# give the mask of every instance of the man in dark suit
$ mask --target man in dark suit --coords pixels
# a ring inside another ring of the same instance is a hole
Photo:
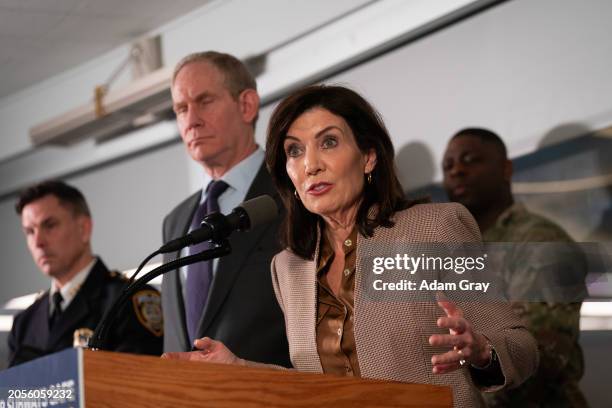
[[[163,229],[164,242],[179,237],[198,226],[203,216],[212,209],[226,213],[245,200],[264,194],[277,195],[263,161],[263,152],[255,143],[254,130],[259,108],[259,100],[255,80],[242,63],[233,56],[216,52],[191,54],[177,64],[172,79],[173,106],[181,136],[191,158],[203,167],[203,188],[177,206],[164,220]],[[274,296],[270,270],[270,260],[280,249],[276,236],[279,221],[258,227],[246,233],[237,233],[230,237],[231,254],[218,260],[196,264],[164,275],[162,289],[165,329],[164,351],[169,352],[185,352],[190,351],[195,340],[206,336],[222,341],[240,357],[250,360],[289,366],[288,349],[283,316]],[[201,250],[192,247],[166,257],[165,262]],[[190,358],[201,355],[197,353],[170,353],[167,357]]]
[[[125,282],[124,278],[116,272],[109,271],[100,259],[93,256],[90,243],[92,224],[89,208],[82,193],[75,188],[59,181],[46,181],[27,189],[22,193],[16,206],[17,212],[20,216],[28,247],[35,262],[42,272],[53,280],[51,289],[42,293],[30,307],[15,317],[9,339],[9,365],[14,365],[76,345],[85,345],[102,317],[122,290]],[[132,295],[130,305],[126,306],[110,331],[107,346],[108,350],[146,354],[161,354],[163,329],[160,293],[150,286]]]

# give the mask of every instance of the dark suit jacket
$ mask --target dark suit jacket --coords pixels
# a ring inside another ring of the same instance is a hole
[[[275,222],[257,227],[248,232],[239,232],[232,235],[229,240],[232,250],[231,254],[220,259],[207,303],[199,325],[198,338],[205,336],[221,341],[239,357],[254,361],[290,366],[283,315],[274,296],[270,272],[270,262],[273,255],[280,251],[277,236],[280,220],[280,216]],[[187,332],[183,298],[179,271],[175,270],[164,275],[162,287],[165,332],[164,351],[190,351],[191,346]],[[187,233],[193,215],[199,203],[201,195],[200,190],[181,203],[165,218],[163,226],[163,241],[167,242]],[[278,196],[267,171],[262,164],[245,198],[250,199],[263,194]],[[176,259],[179,252],[165,255],[164,262]]]
[[[73,335],[75,330],[83,328],[94,330],[104,314],[122,290],[125,280],[115,272],[110,272],[99,258],[76,295],[63,313],[55,327],[50,332],[48,323],[49,317],[49,290],[40,296],[30,307],[15,317],[9,339],[9,366],[16,365],[44,355],[50,354],[73,346]],[[161,332],[155,334],[142,323],[143,315],[135,310],[134,298],[145,292],[141,291],[133,295],[133,301],[122,309],[121,315],[110,329],[108,343],[109,349],[114,351],[157,355],[161,354],[163,342]],[[161,318],[158,311],[149,309],[145,313],[147,318],[156,317]],[[159,294],[154,288],[148,287],[144,291],[157,298]],[[160,307],[158,302],[149,306]]]

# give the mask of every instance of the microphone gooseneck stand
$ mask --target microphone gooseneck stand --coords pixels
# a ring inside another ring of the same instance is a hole
[[[96,328],[87,346],[93,350],[103,350],[106,346],[105,342],[110,328],[119,314],[119,312],[131,295],[138,290],[143,288],[149,281],[167,272],[193,263],[210,260],[224,256],[231,252],[231,248],[226,238],[218,242],[214,242],[217,246],[193,255],[191,255],[171,261],[152,270],[140,278],[133,282],[129,281],[127,286],[115,301],[104,316]]]

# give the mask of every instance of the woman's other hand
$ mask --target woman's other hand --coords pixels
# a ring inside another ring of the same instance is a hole
[[[444,335],[436,334],[429,337],[429,343],[433,346],[447,347],[451,350],[445,353],[434,355],[431,360],[433,365],[433,373],[438,374],[448,373],[458,369],[467,364],[470,364],[477,367],[485,367],[490,363],[491,353],[487,340],[482,334],[474,332],[471,323],[463,317],[463,312],[456,304],[445,298],[439,297],[438,304],[445,312],[447,316],[441,317],[437,320],[437,326],[441,328],[448,328],[449,334]]]

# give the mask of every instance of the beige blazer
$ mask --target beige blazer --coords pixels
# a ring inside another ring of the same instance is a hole
[[[355,294],[355,342],[362,377],[417,383],[448,385],[453,387],[454,407],[482,406],[482,400],[468,368],[441,375],[432,373],[431,357],[449,350],[429,346],[428,339],[431,334],[449,332],[436,327],[436,319],[445,314],[435,302],[373,301],[365,295],[362,284],[366,272],[359,259],[376,255],[382,246],[396,244],[398,240],[408,243],[431,243],[476,242],[480,240],[479,227],[467,210],[459,204],[420,204],[395,214],[393,228],[377,228],[372,238],[358,237]],[[284,313],[292,364],[299,371],[322,372],[316,341],[316,266],[314,261],[305,260],[286,250],[275,256],[272,262],[272,279],[277,299]],[[497,303],[472,303],[458,304],[475,329],[490,340],[497,353],[505,379],[505,386],[517,386],[535,371],[538,361],[536,342],[507,304]],[[502,387],[487,389],[493,391]]]

